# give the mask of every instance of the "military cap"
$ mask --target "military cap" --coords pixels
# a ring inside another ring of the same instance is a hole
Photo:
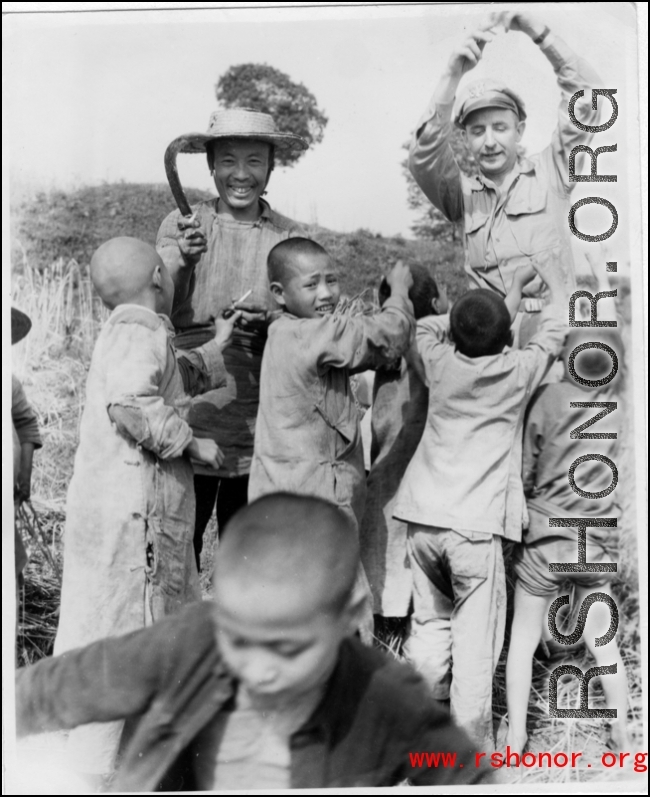
[[[487,108],[498,108],[509,109],[516,113],[520,121],[526,120],[525,105],[519,95],[500,81],[492,79],[481,79],[469,83],[459,92],[454,120],[457,127],[463,127],[469,114],[476,110]]]

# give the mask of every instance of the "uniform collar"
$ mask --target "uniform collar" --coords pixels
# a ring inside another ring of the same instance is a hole
[[[517,160],[513,167],[513,172],[515,172],[515,179],[518,174],[522,173],[527,174],[535,171],[535,165],[529,159],[524,157]],[[485,178],[480,171],[478,175],[473,178],[471,188],[474,191],[481,191],[487,188],[493,188],[494,185],[489,178]]]

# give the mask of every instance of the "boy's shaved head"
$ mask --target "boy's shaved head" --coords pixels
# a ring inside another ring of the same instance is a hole
[[[313,240],[301,237],[292,237],[281,242],[274,246],[269,253],[267,264],[269,283],[277,282],[284,286],[292,273],[292,267],[299,257],[328,256],[326,250]]]
[[[106,306],[111,309],[121,304],[135,302],[151,285],[154,272],[157,266],[165,269],[163,261],[152,246],[140,240],[130,237],[118,237],[110,240],[100,246],[93,255],[90,265],[90,276],[95,289]]]
[[[341,643],[357,630],[366,598],[358,580],[359,556],[357,536],[351,523],[337,507],[318,498],[279,493],[262,497],[238,512],[229,522],[217,548],[214,578],[214,598],[217,641],[223,662],[256,706],[273,710],[282,705],[291,705],[295,698],[324,688],[337,663]]]
[[[239,511],[228,524],[217,549],[215,571],[215,598],[218,605],[223,592],[232,600],[233,590],[247,596],[257,592],[260,599],[272,602],[275,606],[286,605],[288,611],[304,613],[340,612],[347,604],[355,584],[359,558],[358,540],[350,521],[337,507],[319,498],[279,493],[263,497]]]
[[[484,289],[477,289],[468,291],[455,302],[450,312],[450,331],[457,350],[468,357],[477,357],[498,354],[511,342],[511,322],[509,312],[503,299],[492,291]]]

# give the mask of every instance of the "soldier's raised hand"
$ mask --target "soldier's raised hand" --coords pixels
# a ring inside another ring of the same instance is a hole
[[[490,25],[491,19],[475,30],[457,47],[453,51],[448,64],[448,72],[455,77],[459,77],[474,68],[481,60],[484,47],[495,38],[496,33]]]
[[[545,26],[537,17],[529,12],[526,8],[519,7],[512,10],[494,13],[494,22],[495,26],[502,26],[505,31],[511,30],[516,31],[520,31],[534,39],[542,34]]]

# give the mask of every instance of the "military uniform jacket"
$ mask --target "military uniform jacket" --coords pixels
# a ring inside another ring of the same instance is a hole
[[[548,147],[536,155],[520,158],[500,188],[484,175],[471,178],[462,173],[454,157],[450,142],[452,131],[452,104],[436,104],[434,98],[419,123],[410,148],[409,167],[416,181],[429,200],[452,222],[463,222],[466,251],[465,268],[475,287],[491,289],[504,296],[510,287],[515,269],[529,262],[531,257],[551,249],[557,249],[558,264],[570,288],[575,287],[575,280],[568,215],[571,205],[570,194],[575,182],[569,182],[569,154],[575,146],[588,144],[592,134],[577,129],[568,115],[568,104],[573,94],[583,89],[584,94],[575,104],[575,117],[586,125],[596,125],[599,111],[591,108],[591,88],[601,88],[600,79],[588,63],[576,56],[560,38],[550,33],[540,47],[554,68],[561,92],[557,124]],[[543,282],[537,277],[524,289],[525,296],[539,296],[543,291]],[[599,108],[608,104],[607,98],[598,97]],[[474,91],[481,92],[480,84]]]

